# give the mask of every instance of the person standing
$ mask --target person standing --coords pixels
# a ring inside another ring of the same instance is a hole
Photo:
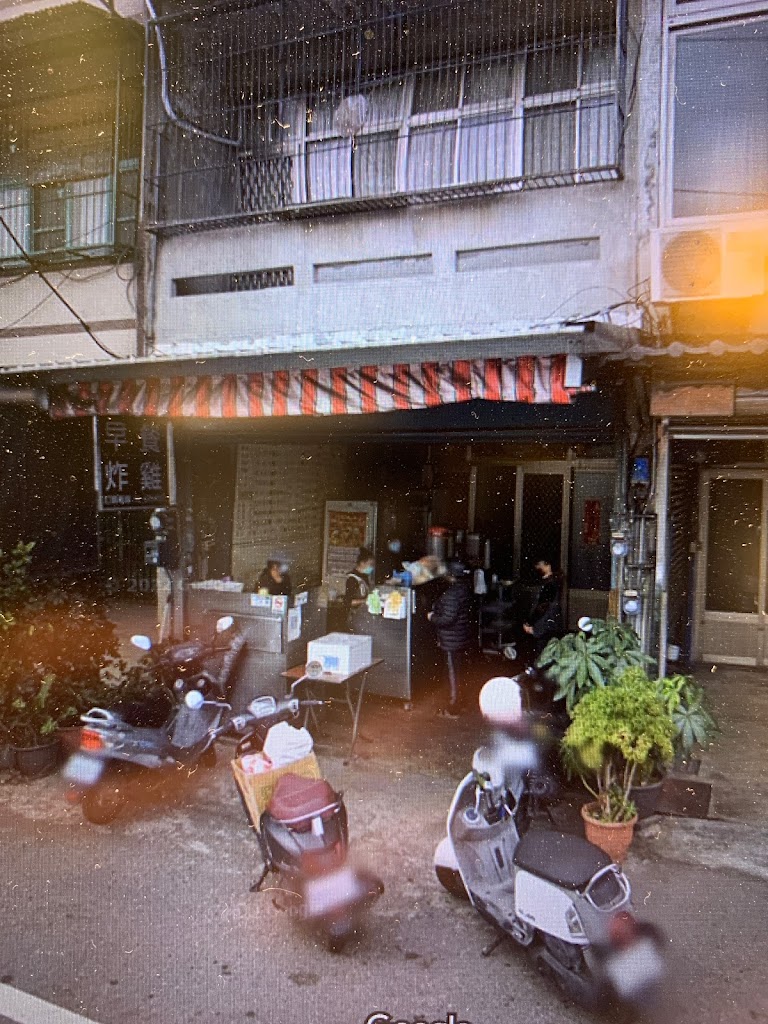
[[[289,573],[289,566],[287,560],[276,558],[268,560],[267,564],[256,582],[256,592],[272,596],[292,596],[292,584]]]
[[[472,619],[472,596],[468,571],[462,562],[454,560],[448,563],[446,577],[447,586],[437,599],[428,617],[436,629],[437,643],[446,656],[449,686],[449,705],[439,714],[452,718],[458,717],[462,710],[461,687],[464,663],[474,638]]]
[[[347,632],[354,632],[352,625],[352,616],[353,610],[366,604],[367,598],[370,593],[374,570],[374,554],[368,549],[363,547],[359,550],[355,567],[347,574],[344,599],[345,613],[345,627]]]
[[[539,656],[550,639],[561,636],[563,632],[563,616],[561,602],[561,591],[562,581],[559,573],[554,572],[551,562],[546,558],[539,558],[534,567],[541,578],[541,583],[527,621],[523,626],[524,631],[534,639],[534,649],[535,659]]]

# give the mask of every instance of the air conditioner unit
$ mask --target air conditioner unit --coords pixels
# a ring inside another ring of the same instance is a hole
[[[668,227],[652,232],[651,298],[653,302],[672,303],[692,300],[745,298],[764,294],[767,289],[768,221],[718,223],[708,220],[696,225],[686,223],[685,227]]]

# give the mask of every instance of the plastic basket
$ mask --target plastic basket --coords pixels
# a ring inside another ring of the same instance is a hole
[[[294,774],[307,778],[318,779],[322,777],[315,753],[311,753],[305,757],[282,767],[258,774],[249,774],[244,771],[239,758],[232,760],[231,765],[233,774],[246,806],[254,827],[258,827],[261,815],[266,808],[278,781],[284,774]]]

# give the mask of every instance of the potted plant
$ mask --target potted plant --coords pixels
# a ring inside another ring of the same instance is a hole
[[[55,678],[50,674],[40,679],[32,679],[17,688],[9,706],[9,734],[15,754],[16,766],[22,774],[33,776],[45,774],[55,769],[58,761],[59,742],[56,733],[58,721],[55,691]]]
[[[676,765],[681,766],[690,761],[697,749],[705,747],[713,739],[717,732],[717,724],[707,706],[704,689],[692,677],[681,674],[657,679],[656,684],[659,694],[667,709],[675,728],[673,743]]]
[[[53,746],[58,728],[71,729],[70,744],[76,745],[80,714],[103,700],[101,696],[122,677],[124,666],[117,656],[118,643],[114,626],[105,616],[101,597],[82,584],[34,580],[30,571],[34,543],[19,542],[11,551],[0,551],[0,734],[5,729],[14,746]]]
[[[610,686],[601,686],[586,694],[575,707],[570,725],[561,744],[567,768],[579,775],[586,788],[595,799],[582,808],[586,836],[619,863],[623,859],[631,842],[638,812],[630,794],[636,779],[650,770],[653,764],[667,764],[672,760],[674,727],[654,684],[635,675],[630,675]]]
[[[652,660],[641,651],[639,638],[631,626],[611,619],[605,620],[587,620],[579,632],[550,640],[537,660],[537,664],[557,685],[556,701],[564,698],[569,714],[587,692],[595,688],[607,686],[624,670],[634,667],[641,668]]]

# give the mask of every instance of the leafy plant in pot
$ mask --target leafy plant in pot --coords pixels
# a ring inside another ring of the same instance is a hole
[[[118,657],[118,642],[114,626],[105,616],[102,597],[81,580],[77,584],[33,579],[30,571],[34,543],[19,542],[11,551],[0,550],[0,733],[4,727],[14,745],[30,743],[30,736],[35,735],[35,746],[45,745],[54,739],[58,726],[77,728],[79,714],[102,700],[93,698],[121,681],[124,666]],[[38,743],[43,736],[46,744]]]
[[[34,678],[18,686],[8,706],[9,713],[8,724],[11,741],[16,757],[16,765],[22,774],[33,775],[45,774],[57,766],[59,744],[56,732],[60,710],[57,706],[55,690],[56,678],[49,674],[41,678]]]
[[[565,700],[567,709],[570,714],[583,696],[595,688],[604,687],[612,683],[616,677],[629,668],[642,668],[652,660],[642,652],[639,638],[631,626],[612,619],[581,620],[579,632],[550,640],[537,660],[537,664],[558,687],[554,700]]]
[[[676,766],[682,766],[691,762],[697,750],[707,746],[717,734],[718,726],[707,706],[705,690],[692,677],[681,674],[659,678],[655,683],[660,697],[664,703],[675,727],[673,743]]]
[[[582,698],[573,711],[571,723],[562,741],[562,752],[567,768],[580,777],[585,787],[595,799],[582,808],[586,836],[618,862],[622,862],[631,843],[638,812],[629,792],[638,776],[650,772],[653,765],[667,764],[672,760],[674,727],[654,684],[633,674],[613,685],[596,688]]]

